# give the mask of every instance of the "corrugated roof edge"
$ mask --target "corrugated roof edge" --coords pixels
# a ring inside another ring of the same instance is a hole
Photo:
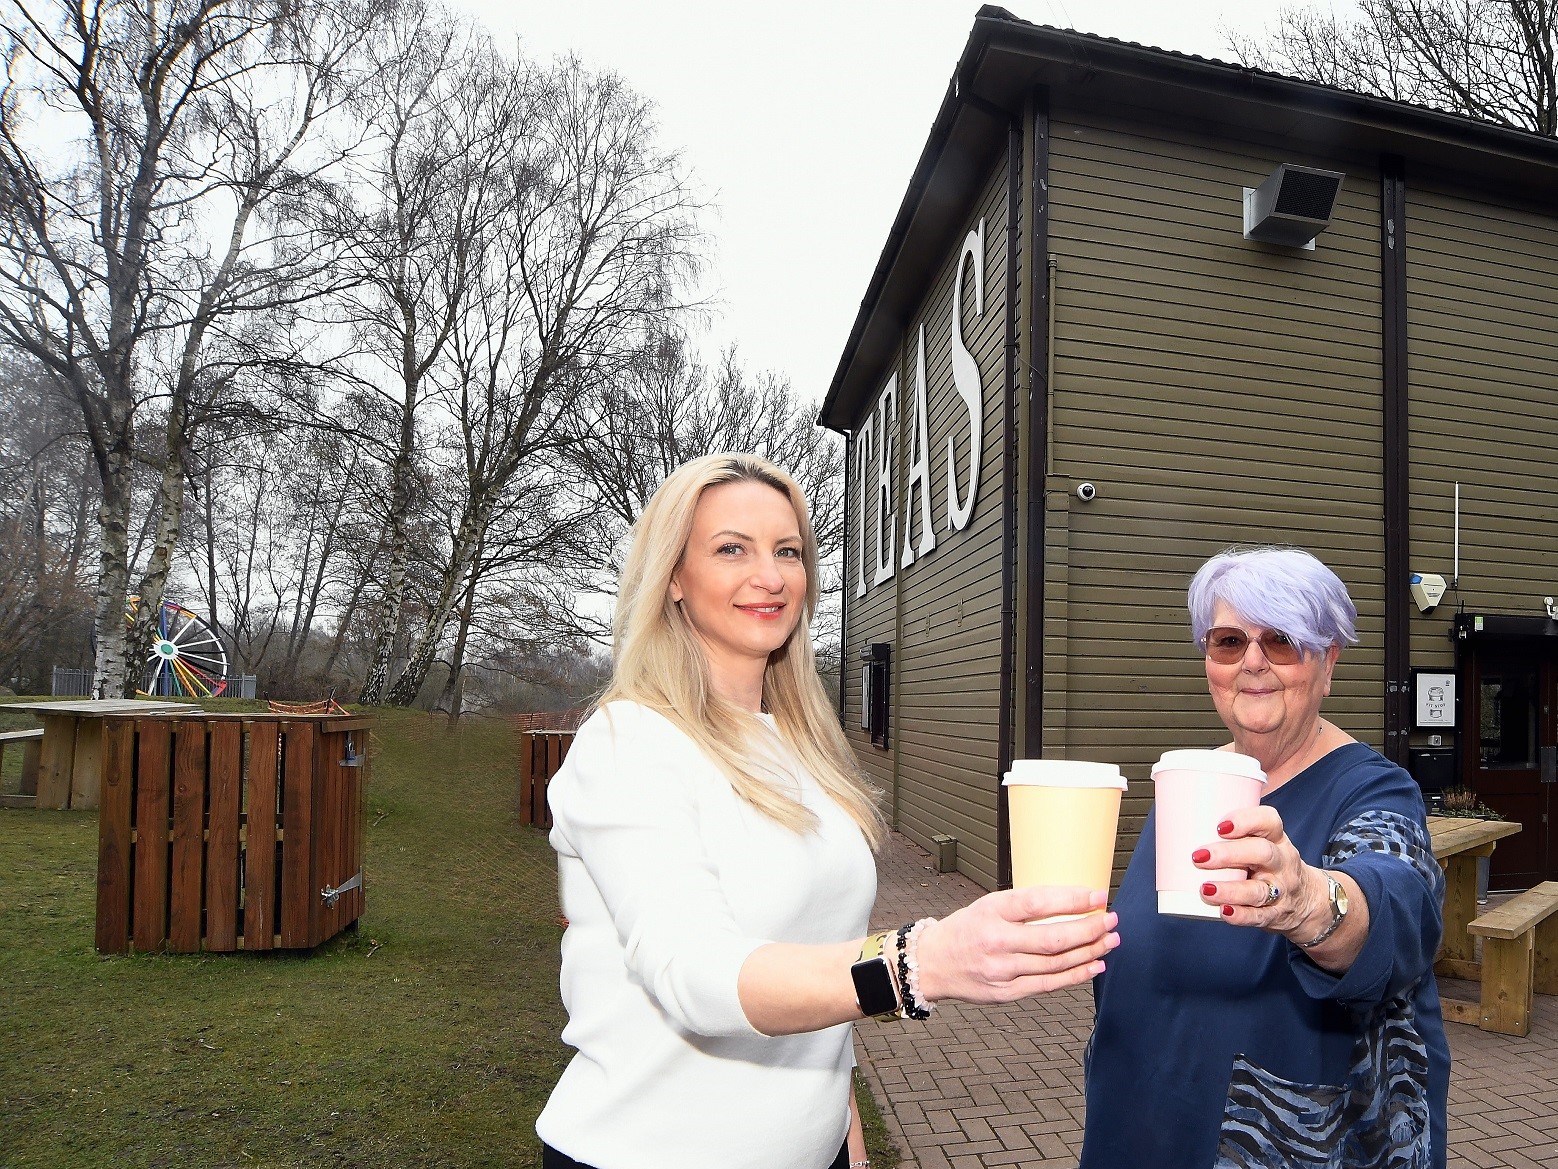
[[[817,418],[819,424],[842,432],[846,420],[832,417],[861,339],[886,286],[918,206],[952,130],[961,105],[959,81],[988,49],[994,34],[1004,31],[1039,34],[1137,52],[1147,58],[1181,62],[1224,81],[1237,77],[1267,83],[1275,90],[1299,96],[1340,98],[1387,121],[1435,129],[1472,145],[1479,141],[1520,151],[1521,146],[1558,167],[1558,139],[1525,130],[1506,127],[1412,103],[1402,102],[1242,65],[1104,36],[1025,21],[997,5],[984,5],[978,10],[970,37],[959,59],[869,284]]]

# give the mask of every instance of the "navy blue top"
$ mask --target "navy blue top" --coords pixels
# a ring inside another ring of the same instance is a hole
[[[1281,815],[1286,833],[1308,864],[1345,870],[1362,887],[1371,923],[1362,951],[1343,976],[1327,973],[1282,936],[1252,927],[1158,915],[1155,907],[1155,821],[1150,815],[1114,902],[1122,944],[1095,982],[1096,1024],[1086,1057],[1087,1114],[1081,1169],[1309,1166],[1441,1169],[1446,1164],[1445,1127],[1449,1058],[1432,964],[1442,932],[1442,874],[1432,855],[1420,789],[1407,773],[1364,744],[1353,742],[1328,754],[1263,800]]]

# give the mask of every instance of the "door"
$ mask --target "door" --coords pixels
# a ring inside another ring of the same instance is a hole
[[[1490,885],[1496,889],[1523,889],[1556,875],[1552,823],[1558,775],[1558,652],[1547,638],[1539,641],[1484,641],[1474,646],[1469,663],[1463,743],[1464,773],[1478,798],[1508,819],[1522,823],[1522,831],[1499,842],[1491,858]]]

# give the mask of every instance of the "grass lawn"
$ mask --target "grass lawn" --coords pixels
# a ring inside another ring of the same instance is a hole
[[[452,736],[439,717],[401,711],[380,711],[366,801],[366,913],[358,928],[311,953],[101,957],[92,950],[97,826],[95,813],[0,809],[0,1164],[9,1169],[272,1166],[538,1166],[533,1122],[570,1053],[557,1039],[564,1020],[556,983],[559,939],[554,858],[542,833],[515,823],[514,734],[501,722],[468,718]],[[877,1167],[897,1164],[869,1093],[860,1088]],[[0,706],[0,730],[35,725],[18,703]],[[0,789],[15,791],[17,762],[8,759]],[[217,702],[207,708],[240,709],[249,704]]]

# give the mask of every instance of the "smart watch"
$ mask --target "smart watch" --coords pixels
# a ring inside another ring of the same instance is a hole
[[[1301,949],[1308,949],[1318,945],[1326,940],[1336,931],[1348,912],[1348,898],[1345,888],[1333,877],[1328,876],[1329,902],[1332,915],[1331,921],[1319,935],[1309,941],[1294,943]]]
[[[901,1005],[898,989],[889,964],[883,953],[888,934],[878,934],[867,938],[857,961],[850,968],[858,1006],[865,1017],[898,1018]]]

